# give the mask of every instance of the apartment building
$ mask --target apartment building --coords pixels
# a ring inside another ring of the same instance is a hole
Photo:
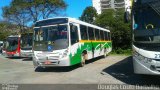
[[[93,7],[95,7],[95,9],[96,9],[98,14],[100,14],[104,11],[102,10],[111,9],[125,8],[125,0],[92,0]]]

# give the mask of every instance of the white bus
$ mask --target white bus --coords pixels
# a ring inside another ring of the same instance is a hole
[[[69,66],[74,65],[80,63],[81,67],[85,64],[85,60],[88,60],[102,55],[106,56],[112,49],[112,45],[110,31],[106,29],[84,22],[77,20],[73,18],[55,18],[51,19],[48,19],[40,21],[36,21],[34,29],[33,48],[33,61],[35,68],[38,67],[45,67],[64,66]]]
[[[132,32],[133,40],[132,38],[133,56],[133,61],[134,73],[139,74],[159,75],[160,75],[160,13],[159,9],[160,5],[160,0],[133,0],[132,11],[132,24],[133,28]]]
[[[29,33],[25,33],[21,34],[20,47],[20,53],[21,57],[26,57],[31,58],[33,53],[32,50],[32,44],[33,40],[32,42],[33,34],[32,32],[27,32]]]

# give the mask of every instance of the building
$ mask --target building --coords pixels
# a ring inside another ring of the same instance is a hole
[[[95,7],[95,9],[96,9],[98,14],[101,14],[103,10],[110,9],[116,9],[121,8],[125,8],[125,0],[92,0],[93,7]]]
[[[92,4],[95,9],[96,9],[98,14],[101,14],[101,10],[102,12],[101,7],[101,2],[100,1],[102,0],[92,0]]]

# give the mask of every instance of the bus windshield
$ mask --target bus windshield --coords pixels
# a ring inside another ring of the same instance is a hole
[[[0,47],[4,46],[3,45],[3,43],[0,43]]]
[[[133,31],[134,29],[133,33],[134,39],[135,42],[150,43],[160,43],[160,16],[157,12],[156,9],[157,8],[152,6],[155,4],[150,1],[149,3],[138,3],[140,2],[135,3],[135,5],[133,9],[133,21],[134,19],[133,26]]]
[[[26,33],[28,34],[22,34],[21,37],[21,49],[24,50],[31,50],[32,48],[32,35],[34,34],[30,33]]]
[[[6,51],[15,51],[17,49],[18,45],[18,37],[8,37],[6,41]]]
[[[68,47],[68,38],[67,38],[68,36],[67,29],[68,31],[67,26],[68,25],[56,25],[54,26],[47,26],[38,28],[34,28],[34,50],[39,51],[50,51],[55,50],[64,49]]]

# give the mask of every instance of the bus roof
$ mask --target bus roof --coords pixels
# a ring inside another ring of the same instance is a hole
[[[110,30],[103,28],[100,27],[86,22],[73,18],[69,17],[57,17],[53,18],[50,18],[37,21],[36,23],[43,21],[47,20],[45,21],[49,20],[56,19],[68,19],[68,22],[71,22],[79,24],[88,26],[98,29],[110,32]]]
[[[103,30],[111,32],[107,29],[103,28],[102,28],[98,26],[92,24],[79,20],[78,20],[74,18],[68,18],[70,23],[71,22],[77,23],[83,25],[89,26],[94,28]]]

